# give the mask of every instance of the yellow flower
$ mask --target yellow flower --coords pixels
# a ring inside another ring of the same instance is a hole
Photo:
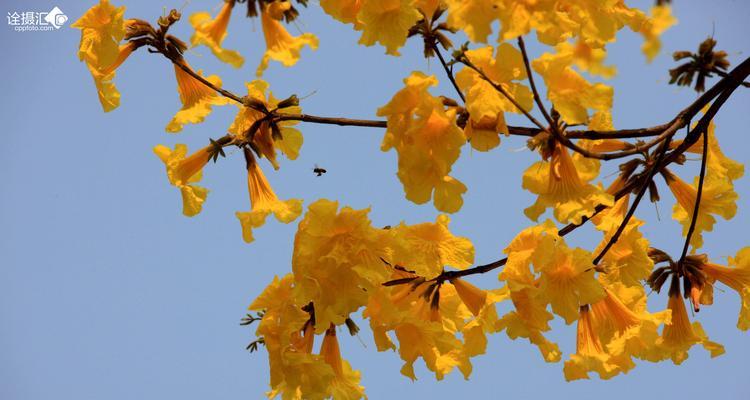
[[[120,95],[112,81],[114,77],[114,71],[127,57],[134,49],[134,45],[127,44],[120,47],[119,43],[125,36],[125,22],[123,18],[125,7],[116,7],[110,4],[108,0],[101,0],[99,4],[92,7],[70,27],[81,29],[81,39],[78,54],[80,60],[85,61],[94,79],[100,102],[105,112],[111,111],[118,107],[120,102]]]
[[[583,157],[577,153],[572,158],[565,146],[556,143],[549,161],[540,161],[533,164],[524,172],[522,187],[538,195],[536,202],[524,210],[525,215],[535,221],[549,207],[553,207],[555,218],[562,223],[579,223],[583,217],[592,215],[597,205],[611,206],[614,202],[612,196],[604,191],[601,186],[588,183],[598,175],[599,169],[599,164]]]
[[[269,358],[271,391],[267,394],[271,398],[280,395],[285,399],[328,398],[331,394],[331,385],[336,374],[331,367],[321,356],[311,354],[313,334],[310,328],[310,315],[294,302],[293,287],[294,277],[289,273],[281,279],[277,277],[249,307],[250,310],[263,311],[263,315],[255,334],[263,339]],[[305,329],[305,340],[300,340],[300,332]]]
[[[595,279],[591,254],[587,251],[579,248],[569,249],[562,241],[558,241],[551,252],[547,251],[548,254],[539,254],[539,259],[534,261],[534,265],[541,273],[539,285],[541,297],[549,303],[554,313],[564,318],[568,325],[577,319],[580,306],[592,303],[604,297],[604,291],[600,283]]]
[[[508,134],[508,130],[503,113],[507,112],[522,113],[515,105],[503,95],[496,90],[475,71],[467,67],[457,73],[456,82],[465,94],[467,110],[471,116],[465,132],[474,148],[481,151],[485,151],[497,146],[500,142],[498,134]],[[530,111],[533,106],[532,92],[525,86],[512,81],[517,80],[523,80],[527,77],[521,53],[508,43],[502,43],[498,45],[495,57],[493,58],[493,48],[490,46],[464,52],[466,57],[490,79],[495,83],[501,85],[509,95],[519,103],[525,110]],[[475,128],[486,131],[481,133],[485,139],[476,141],[475,134]],[[485,132],[489,130],[494,132]]]
[[[316,332],[321,334],[331,324],[338,325],[343,324],[350,314],[367,303],[369,292],[384,282],[389,273],[380,257],[386,256],[387,230],[373,228],[367,215],[370,209],[356,210],[345,206],[338,212],[338,203],[327,200],[319,200],[309,205],[307,213],[299,225],[295,240],[292,262],[292,267],[295,278],[295,295],[299,304],[306,304],[311,301],[315,304]]]
[[[277,124],[282,137],[274,137],[272,130],[268,123],[262,123],[252,138],[253,145],[259,151],[261,156],[267,158],[276,170],[280,168],[276,158],[276,150],[281,151],[289,160],[296,160],[303,142],[302,132],[292,127],[299,121],[282,121]],[[248,141],[249,130],[256,121],[264,117],[263,113],[255,109],[239,105],[239,111],[230,127],[228,128],[228,132],[234,135],[236,141]],[[269,90],[269,86],[267,82],[260,80],[255,80],[246,84],[248,91],[248,97],[263,104],[268,110],[277,108],[279,102]],[[278,111],[279,114],[287,113],[294,114],[301,114],[301,108],[297,106],[291,106]]]
[[[515,237],[504,251],[508,259],[505,266],[499,276],[499,280],[508,282],[509,289],[512,291],[533,287],[536,285],[536,278],[531,269],[531,263],[539,252],[553,247],[555,241],[563,239],[557,235],[557,230],[554,224],[551,220],[546,220],[544,223],[525,229]]]
[[[701,344],[706,350],[710,352],[711,358],[716,357],[724,353],[724,349],[722,345],[709,341],[699,322],[690,323],[684,303],[678,289],[670,292],[668,303],[668,309],[671,310],[671,324],[665,324],[661,337],[657,341],[658,352],[661,357],[671,358],[674,363],[680,365],[688,356],[688,350],[695,344]],[[678,281],[674,278],[673,283]]]
[[[507,126],[503,113],[498,113],[495,118],[489,117],[484,117],[477,121],[470,119],[466,124],[464,131],[465,138],[471,145],[473,149],[485,152],[499,146],[500,142],[499,133],[507,132]]]
[[[564,372],[566,380],[588,379],[588,372],[593,371],[597,372],[601,379],[608,379],[622,372],[626,372],[635,365],[626,365],[624,369],[613,361],[600,340],[598,332],[594,325],[592,316],[588,306],[581,307],[577,327],[576,353],[571,355],[570,359],[565,362],[564,368]]]
[[[497,17],[495,0],[475,0],[471,1],[459,0],[446,0],[448,11],[448,16],[447,21],[450,26],[463,30],[471,41],[487,43],[487,38],[492,31],[491,25]]]
[[[640,286],[642,281],[648,277],[653,268],[653,262],[648,255],[649,242],[641,233],[638,228],[644,223],[636,218],[632,218],[622,232],[617,242],[612,245],[601,261],[601,266],[605,268],[606,273],[601,275],[606,282],[620,282],[628,286]],[[615,222],[608,226],[601,224],[596,227],[605,231],[603,239],[594,253],[599,253],[609,241],[616,231],[623,219],[622,215],[615,217],[610,216]],[[626,212],[628,203],[624,201],[625,207],[620,207],[622,213]],[[619,200],[615,207],[623,204]]]
[[[232,10],[234,6],[234,1],[224,1],[221,9],[217,16],[212,20],[209,12],[198,12],[191,15],[189,20],[195,31],[191,39],[192,46],[204,45],[208,47],[211,51],[218,59],[231,65],[236,68],[240,68],[244,62],[244,58],[236,51],[222,48],[221,44],[227,35],[227,29],[230,19]]]
[[[642,50],[649,62],[653,60],[661,48],[661,42],[659,38],[661,34],[671,26],[677,24],[677,19],[671,13],[671,7],[668,5],[658,5],[651,8],[651,16],[643,24],[639,30],[645,41],[642,46]]]
[[[256,70],[256,74],[259,78],[268,66],[269,60],[274,60],[279,62],[286,67],[294,66],[299,59],[301,50],[306,44],[313,50],[317,49],[318,45],[318,38],[314,35],[310,33],[305,33],[297,37],[292,36],[281,23],[284,12],[292,6],[289,2],[274,1],[270,3],[266,3],[262,6],[261,21],[267,47],[260,64]]]
[[[229,100],[215,92],[214,90],[205,85],[185,71],[175,63],[174,67],[179,96],[183,106],[174,116],[166,127],[166,132],[175,133],[182,131],[183,125],[189,123],[194,124],[201,123],[210,112],[213,105],[222,105],[227,104]],[[218,87],[221,87],[221,79],[215,75],[205,77],[209,82]],[[185,60],[179,60],[182,64],[190,68]],[[196,72],[202,76],[202,71]]]
[[[725,177],[732,181],[736,180],[744,175],[744,166],[743,164],[731,159],[724,154],[719,145],[715,132],[715,125],[712,119],[709,123],[707,130],[709,147],[707,151],[707,175],[711,175]],[[703,155],[703,139],[701,138],[685,151],[695,154]],[[671,148],[676,148],[682,143],[682,139],[673,141],[670,145]]]
[[[359,29],[360,24],[357,19],[357,14],[358,14],[363,2],[362,0],[320,0],[320,5],[326,13],[332,16],[337,20],[346,24],[352,23],[356,29]]]
[[[398,176],[404,187],[407,199],[417,204],[422,204],[433,198],[435,206],[440,211],[452,213],[458,211],[463,203],[462,195],[466,190],[465,184],[449,176],[453,163],[459,158],[461,146],[466,142],[463,133],[455,124],[455,109],[445,110],[440,99],[432,96],[428,91],[428,87],[438,85],[434,76],[427,76],[419,72],[414,72],[404,80],[406,87],[395,94],[389,103],[378,109],[377,115],[388,117],[388,126],[380,149],[384,151],[395,148],[398,153]]]
[[[479,316],[481,311],[487,303],[487,294],[484,290],[480,289],[464,280],[459,278],[451,280],[451,281],[459,297],[466,306],[475,316]]]
[[[709,284],[713,285],[718,280],[736,291],[740,295],[741,301],[741,307],[737,326],[740,330],[747,331],[750,327],[750,247],[745,247],[738,252],[735,257],[729,259],[729,265],[735,266],[732,268],[711,263],[706,260],[700,264],[700,268],[708,278]],[[709,302],[703,304],[710,304]]]
[[[353,370],[347,361],[342,359],[341,356],[335,328],[331,327],[326,332],[320,350],[320,354],[323,358],[333,369],[335,376],[331,384],[331,390],[332,398],[337,399],[359,399],[365,396],[363,387],[359,385],[360,379],[360,372]]]
[[[592,109],[598,111],[608,111],[612,108],[613,89],[605,84],[597,83],[592,85],[570,67],[574,60],[574,56],[572,52],[555,53],[557,54],[546,53],[532,62],[533,69],[542,76],[547,87],[547,97],[552,103],[554,107],[560,114],[563,120],[570,125],[587,123],[589,119],[588,110]]]
[[[262,226],[265,222],[266,218],[272,212],[278,221],[287,224],[295,220],[302,212],[302,199],[292,199],[284,201],[279,200],[270,185],[255,159],[250,151],[246,149],[245,151],[248,162],[248,187],[251,205],[251,212],[236,212],[237,217],[241,223],[244,241],[248,243],[253,241],[252,229]]]
[[[183,144],[176,144],[174,151],[163,145],[158,145],[154,147],[154,153],[166,164],[167,174],[170,183],[180,189],[183,201],[183,214],[187,216],[193,216],[199,213],[208,193],[208,189],[192,184],[201,180],[202,173],[202,169],[210,158],[210,146],[204,148],[185,158],[187,151],[187,146]]]
[[[457,269],[464,269],[472,265],[474,261],[474,247],[469,239],[453,235],[448,228],[450,218],[446,215],[439,215],[434,223],[424,223],[413,225],[406,225],[402,223],[395,227],[390,229],[394,242],[392,249],[391,262],[405,267],[426,279],[430,279],[440,274],[447,265]]]
[[[405,44],[409,30],[416,22],[422,18],[417,8],[414,0],[363,0],[357,18],[361,24],[362,35],[358,43],[369,46],[379,43],[386,48],[386,53],[395,56],[401,55],[397,50]]]
[[[532,286],[523,289],[510,291],[510,297],[516,310],[506,313],[497,323],[497,331],[505,330],[508,337],[514,340],[520,337],[528,338],[531,343],[537,346],[542,356],[546,362],[558,362],[562,356],[557,344],[548,340],[542,333],[550,330],[549,321],[554,317],[547,309],[547,304],[540,297],[540,292],[538,288]]]
[[[453,285],[437,285],[426,283],[416,286],[415,290],[410,290],[411,284],[389,287],[377,286],[371,296],[363,315],[369,319],[379,351],[396,348],[388,332],[393,331],[399,344],[398,351],[404,363],[400,373],[416,380],[413,364],[421,356],[428,369],[435,373],[436,379],[440,380],[455,368],[459,368],[466,379],[471,371],[470,356],[477,353],[477,343],[469,342],[465,346],[457,336],[464,326],[466,320],[472,315],[457,294]],[[396,279],[417,276],[394,268],[391,278]],[[469,336],[475,338],[474,331]]]
[[[616,66],[604,65],[604,61],[607,54],[605,49],[593,47],[583,41],[579,40],[573,45],[567,42],[563,42],[556,46],[556,49],[559,54],[572,54],[575,65],[583,71],[588,72],[593,75],[597,75],[607,79],[613,78],[616,74],[617,70]]]
[[[731,181],[723,177],[711,175],[706,175],[704,182],[700,205],[694,232],[690,241],[694,251],[703,245],[702,231],[709,232],[713,230],[713,226],[716,221],[713,215],[718,215],[727,220],[733,218],[737,210],[736,202],[739,196],[735,192]],[[683,229],[682,235],[686,236],[690,226],[694,210],[697,193],[698,177],[695,177],[695,185],[689,185],[677,176],[665,169],[662,174],[676,200],[673,210],[672,218],[682,223]]]

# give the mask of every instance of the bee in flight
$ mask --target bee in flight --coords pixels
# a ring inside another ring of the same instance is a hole
[[[313,167],[313,172],[319,177],[328,172],[327,171],[327,170],[323,168],[320,167],[316,164],[314,168]]]

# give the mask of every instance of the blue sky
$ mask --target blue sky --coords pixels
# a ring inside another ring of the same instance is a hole
[[[212,190],[202,213],[193,219],[181,216],[179,192],[168,184],[162,163],[150,151],[155,144],[187,143],[192,149],[224,134],[236,111],[234,105],[216,109],[203,124],[190,126],[177,136],[164,133],[164,127],[180,106],[170,63],[140,50],[119,70],[116,82],[122,94],[122,106],[112,113],[102,114],[89,73],[75,55],[80,33],[68,26],[94,2],[61,0],[53,1],[3,1],[0,12],[47,11],[56,5],[71,18],[63,29],[51,32],[16,32],[4,24],[0,29],[2,90],[0,96],[3,125],[0,146],[0,366],[0,399],[260,398],[269,386],[266,352],[248,354],[243,348],[254,336],[238,323],[248,305],[274,276],[288,273],[294,226],[271,222],[256,232],[256,243],[244,245],[234,212],[249,210],[242,155],[237,151],[205,170],[203,183]],[[537,398],[545,396],[618,399],[639,396],[692,399],[720,395],[727,399],[748,398],[747,361],[750,357],[749,337],[735,328],[740,299],[732,290],[716,294],[716,304],[696,315],[713,339],[726,345],[727,354],[711,361],[704,350],[695,348],[684,365],[640,363],[634,371],[609,381],[564,382],[561,364],[545,364],[531,344],[493,335],[486,354],[474,359],[474,373],[468,382],[456,372],[439,383],[421,366],[416,383],[398,374],[402,363],[396,353],[377,353],[365,328],[358,339],[341,335],[342,353],[362,374],[369,398]],[[382,47],[356,47],[357,33],[322,14],[315,1],[301,15],[300,26],[320,37],[319,51],[304,51],[299,65],[287,70],[273,63],[264,76],[278,97],[299,94],[306,114],[373,118],[376,108],[386,103],[412,69],[437,74],[442,86],[433,94],[453,94],[438,63],[421,58],[421,40],[410,40],[399,59],[385,55]],[[431,205],[418,206],[406,201],[396,175],[396,154],[379,152],[383,130],[303,124],[305,140],[299,159],[267,175],[282,198],[333,199],[356,208],[370,207],[374,225],[433,221],[437,213]],[[675,13],[681,23],[663,35],[664,52],[650,65],[638,51],[642,39],[624,30],[610,49],[610,62],[616,64],[614,121],[617,128],[649,126],[665,122],[696,97],[692,90],[667,85],[672,50],[692,50],[712,32],[735,65],[747,55],[749,3],[739,0],[705,2],[676,0]],[[520,211],[535,199],[520,187],[522,171],[536,159],[520,138],[510,138],[489,154],[464,149],[453,174],[469,186],[463,209],[453,216],[452,230],[474,241],[478,263],[494,261],[514,234],[531,224]],[[246,20],[236,9],[225,46],[240,51],[248,61],[240,71],[218,62],[204,47],[186,55],[192,65],[223,77],[225,86],[239,93],[252,78],[265,45],[258,21]],[[726,154],[745,163],[750,90],[740,88],[716,118],[718,138]],[[735,184],[741,198],[737,217],[705,235],[705,250],[718,261],[748,244],[747,178]],[[653,205],[645,204],[637,215],[649,221],[644,230],[655,246],[677,253],[681,249],[680,226],[669,218],[673,200],[664,186],[659,221]],[[183,1],[128,1],[126,16],[155,21],[164,8],[180,8]],[[567,354],[575,347],[575,327],[557,322],[553,336]],[[571,235],[571,243],[592,248],[596,237],[589,228]],[[219,1],[195,1],[185,6],[185,14],[208,9],[216,11]],[[495,273],[473,281],[486,288],[497,286]],[[172,32],[187,41],[191,33],[185,20]],[[317,162],[330,172],[319,179],[310,171]],[[653,309],[665,307],[665,296],[651,295]],[[681,170],[687,179],[698,169],[694,160]],[[544,50],[532,43],[528,48],[533,56]],[[610,174],[617,166],[606,165],[602,176]]]

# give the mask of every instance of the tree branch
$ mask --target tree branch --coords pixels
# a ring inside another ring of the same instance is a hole
[[[465,97],[454,78],[451,67],[449,68],[436,43],[433,43],[432,47],[439,59],[449,79],[462,101],[465,103]]]

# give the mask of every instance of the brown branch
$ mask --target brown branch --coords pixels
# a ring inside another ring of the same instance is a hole
[[[727,77],[728,75],[727,73],[723,71],[716,68],[715,68],[711,71],[722,77]],[[750,82],[744,81],[740,84],[745,87],[750,88]]]
[[[437,55],[449,79],[462,101],[465,103],[465,97],[454,78],[451,67],[449,68],[436,43],[433,43],[432,46],[434,51]]]
[[[696,198],[690,225],[687,233],[679,262],[681,264],[684,260],[687,254],[690,244],[691,238],[694,232],[698,217],[705,177],[707,161],[708,139],[708,129],[703,129],[703,146],[701,164],[699,179],[697,190]]]
[[[566,137],[573,139],[614,139],[637,138],[657,136],[669,127],[669,123],[646,128],[626,129],[609,131],[587,130],[580,130],[566,131]]]
[[[532,91],[533,97],[538,107],[551,128],[551,129],[556,130],[557,126],[551,117],[548,113],[543,103],[542,102],[534,81],[533,74],[531,69],[529,60],[524,41],[522,36],[518,36],[518,44],[521,51],[522,56],[525,68],[530,85]]]
[[[274,119],[277,121],[298,121],[322,124],[327,124],[343,126],[357,126],[364,127],[387,128],[387,121],[383,120],[372,120],[354,119],[334,117],[325,117],[303,114],[290,114],[278,113]]]

